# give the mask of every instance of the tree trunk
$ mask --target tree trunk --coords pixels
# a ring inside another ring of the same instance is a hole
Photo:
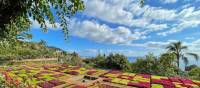
[[[177,65],[178,69],[180,65],[179,59],[180,61],[180,57],[178,53],[177,55]],[[177,70],[178,75],[179,74],[179,70]]]
[[[177,57],[177,65],[178,69],[180,65],[179,62],[179,57]]]

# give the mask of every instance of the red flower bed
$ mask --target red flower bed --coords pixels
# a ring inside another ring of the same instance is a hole
[[[185,84],[194,84],[193,81],[192,81],[188,79],[180,79],[181,82]]]
[[[152,76],[148,74],[138,74],[136,75],[141,76],[145,78],[150,78]]]
[[[167,81],[171,81],[169,79],[161,78],[161,80]]]
[[[174,77],[169,77],[170,81],[174,82],[178,82],[180,83],[182,82],[178,79],[180,78]]]
[[[141,82],[137,83],[133,82],[129,82],[128,85],[129,86],[137,87],[146,88],[150,88],[151,84],[146,82]]]
[[[172,83],[172,82],[165,80],[156,79],[152,79],[152,83],[156,84],[160,84],[166,86],[174,86]]]
[[[172,85],[164,85],[163,84],[164,88],[174,88],[174,86]]]
[[[79,73],[75,71],[71,71],[67,73],[73,75],[78,75]]]
[[[48,82],[40,82],[42,83],[38,83],[37,85],[43,88],[52,88],[56,86]]]
[[[109,82],[113,79],[109,78],[103,78],[103,81],[108,82]]]
[[[90,75],[91,75],[97,72],[98,71],[88,71],[87,74]]]
[[[52,80],[48,81],[48,82],[56,86],[60,85],[65,84],[65,82],[58,80]]]

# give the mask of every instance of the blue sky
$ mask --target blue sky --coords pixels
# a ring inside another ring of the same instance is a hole
[[[99,52],[108,54],[109,53],[121,53],[129,57],[134,56],[143,56],[152,51],[155,55],[159,55],[165,51],[165,46],[171,42],[178,41],[182,41],[184,44],[189,46],[188,52],[192,52],[196,53],[200,55],[200,6],[200,0],[146,0],[144,7],[140,7],[139,0],[84,0],[86,8],[83,12],[80,12],[70,19],[69,26],[70,35],[67,41],[64,40],[62,31],[60,30],[59,23],[56,22],[57,28],[53,28],[48,24],[49,30],[47,33],[43,33],[39,28],[38,22],[32,21],[31,32],[33,35],[33,39],[30,41],[38,41],[42,39],[46,41],[48,45],[57,47],[61,48],[70,52],[74,51],[78,52],[82,56],[95,56]],[[194,63],[198,62],[193,61]]]

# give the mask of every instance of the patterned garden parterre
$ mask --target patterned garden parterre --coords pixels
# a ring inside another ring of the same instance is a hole
[[[1,68],[0,71],[6,81],[7,85],[8,85],[12,84],[17,86],[18,85],[22,83],[25,83],[31,86],[26,87],[28,88],[125,88],[123,87],[130,88],[200,88],[200,81],[187,79],[188,78],[172,77],[165,77],[146,74],[122,73],[124,72],[114,70],[110,70],[92,69],[87,69],[75,66],[69,66],[66,64],[57,65],[55,64],[50,64],[48,65],[24,65],[20,66],[4,67]]]

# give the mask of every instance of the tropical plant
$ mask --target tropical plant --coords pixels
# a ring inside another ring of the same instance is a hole
[[[130,70],[130,64],[126,56],[125,56],[121,54],[112,54],[111,52],[110,56],[109,54],[105,60],[105,64],[107,67],[108,68],[122,70],[126,71]]]
[[[132,72],[139,73],[143,73],[156,75],[165,76],[174,76],[178,74],[176,73],[178,69],[177,69],[175,65],[174,67],[174,62],[173,60],[175,59],[174,55],[170,53],[166,53],[162,54],[159,58],[155,56],[151,53],[149,53],[149,54],[142,58],[138,58],[135,63],[134,61],[132,64]]]
[[[181,58],[184,62],[186,66],[187,66],[187,65],[189,62],[187,55],[193,56],[197,61],[199,58],[199,56],[197,54],[193,53],[185,53],[185,50],[189,49],[188,48],[188,47],[183,45],[182,42],[178,41],[179,42],[174,42],[168,45],[166,48],[168,51],[169,52],[174,53],[176,56],[176,62],[178,67],[180,67],[180,60]]]
[[[171,67],[175,66],[175,61],[176,57],[174,53],[165,53],[161,54],[161,55],[159,59],[161,64],[162,64],[167,67]]]

